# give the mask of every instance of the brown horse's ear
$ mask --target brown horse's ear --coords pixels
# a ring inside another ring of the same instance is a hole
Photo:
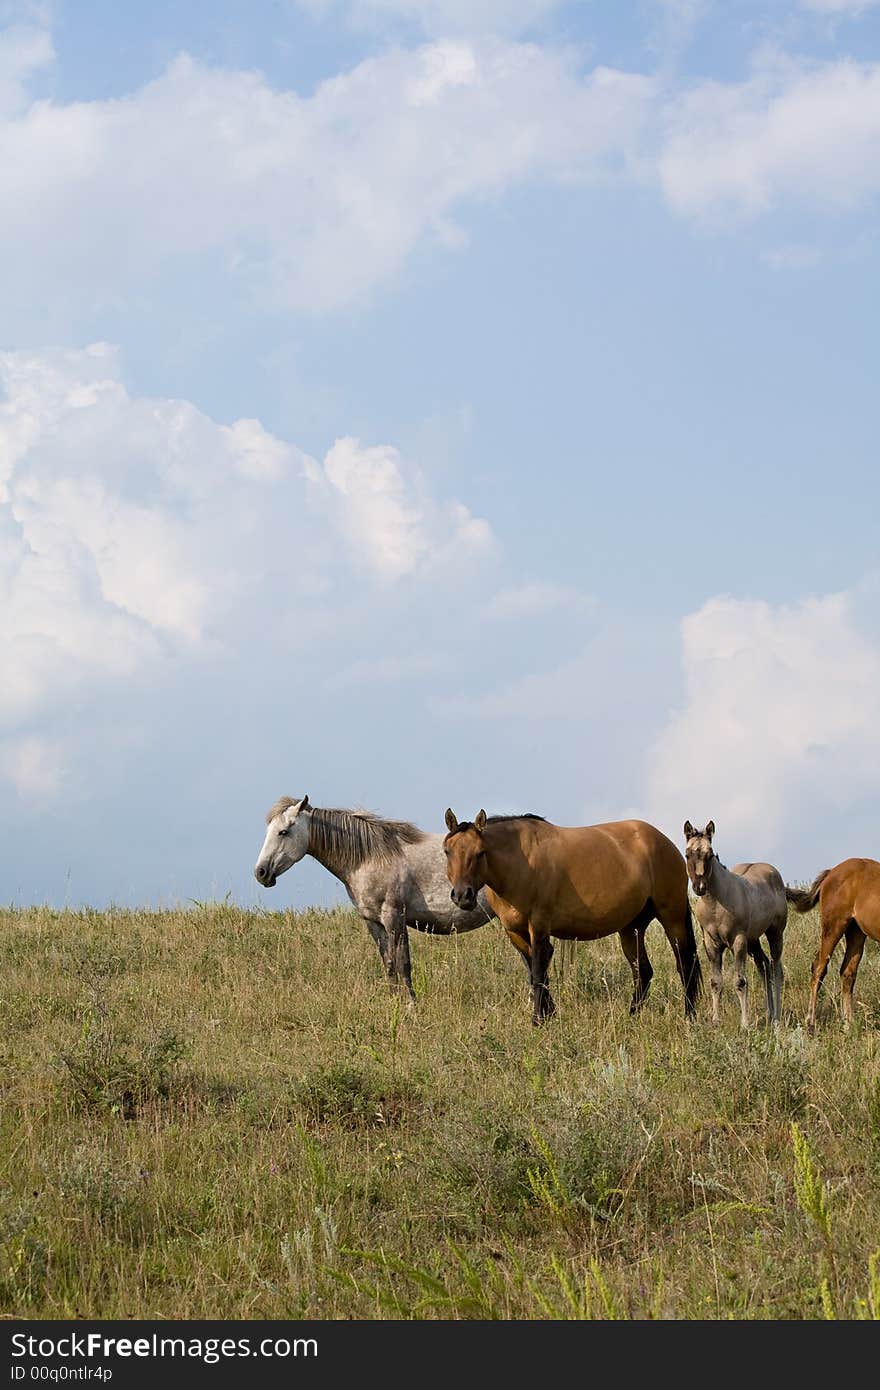
[[[480,809],[474,819],[474,826],[481,834],[485,828],[487,820],[486,810]]]
[[[686,819],[683,829],[685,838],[688,840],[693,837],[695,833],[694,828],[690,821]]]
[[[710,820],[707,824],[705,828],[705,835],[711,839],[714,835],[715,831],[715,824],[713,820]]]
[[[445,815],[445,822],[449,833],[452,834],[456,833],[458,826],[457,817],[451,808],[447,808]]]

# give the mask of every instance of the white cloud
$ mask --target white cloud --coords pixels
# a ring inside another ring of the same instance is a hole
[[[64,747],[57,742],[34,736],[30,736],[8,745],[0,744],[0,774],[9,778],[20,798],[31,803],[49,803],[55,799],[62,787],[66,775]]]
[[[473,517],[461,503],[450,504],[445,514],[427,493],[423,480],[414,469],[408,469],[398,450],[388,446],[364,447],[359,439],[348,437],[337,440],[320,466],[311,462],[307,472],[320,497],[330,500],[329,516],[352,552],[383,579],[396,580],[412,573],[451,544],[462,544],[478,552],[491,545],[491,532],[486,521]]]
[[[880,190],[880,160],[876,159],[880,132],[880,65],[849,60],[814,64],[766,55],[751,77],[742,83],[702,82],[668,108],[666,137],[658,160],[659,176],[666,197],[674,211],[718,224],[733,213],[752,218],[768,212],[787,201],[806,202],[822,208],[851,209]]]
[[[595,607],[595,600],[570,587],[546,582],[533,582],[498,591],[489,601],[485,611],[487,617],[502,620],[515,620],[539,616],[564,608],[570,613],[583,611]]]
[[[11,115],[27,104],[27,84],[32,75],[52,62],[54,54],[51,38],[44,28],[25,25],[17,25],[0,31],[0,117]]]
[[[647,79],[600,68],[582,78],[571,55],[523,44],[449,39],[410,50],[393,49],[319,85],[311,97],[275,89],[258,73],[214,70],[181,55],[160,77],[121,100],[37,104],[0,122],[0,172],[5,200],[0,236],[5,282],[30,311],[36,294],[48,313],[121,305],[145,292],[159,274],[185,261],[195,276],[212,271],[238,278],[271,309],[327,310],[360,298],[393,275],[415,246],[426,236],[447,247],[456,243],[455,215],[469,200],[490,197],[528,178],[605,177],[628,165],[652,87]]]
[[[424,478],[390,447],[368,448],[349,438],[337,441],[321,466],[250,419],[220,426],[188,402],[131,397],[122,384],[116,352],[99,343],[84,352],[0,353],[0,513],[0,729],[18,740],[4,746],[3,767],[19,789],[51,786],[49,744],[33,743],[34,723],[62,710],[73,691],[133,680],[163,661],[197,661],[217,643],[235,643],[238,634],[269,614],[282,629],[295,613],[299,632],[307,627],[297,609],[306,596],[359,568],[370,579],[386,581],[412,576],[444,555],[452,539],[485,548],[491,532],[459,503],[437,502]],[[326,526],[311,509],[308,476],[317,479]]]
[[[660,824],[678,826],[688,817],[696,823],[714,817],[726,844],[740,845],[744,857],[763,858],[774,852],[786,836],[788,818],[798,833],[806,804],[810,822],[832,808],[845,809],[876,784],[880,769],[880,714],[876,695],[880,684],[880,648],[859,629],[851,596],[838,594],[778,608],[765,602],[715,598],[681,623],[685,689],[684,707],[670,718],[651,755],[647,792],[648,811]]]

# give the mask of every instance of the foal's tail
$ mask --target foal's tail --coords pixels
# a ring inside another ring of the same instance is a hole
[[[804,913],[815,907],[819,897],[821,886],[831,870],[827,868],[819,874],[808,889],[794,889],[786,885],[785,890],[786,900],[792,904],[798,913]]]

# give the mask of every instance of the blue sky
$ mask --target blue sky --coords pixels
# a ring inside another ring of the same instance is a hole
[[[339,889],[317,866],[303,864],[268,894],[252,880],[266,806],[285,793],[328,805],[365,805],[439,829],[444,811],[533,809],[569,825],[641,814],[680,841],[682,821],[714,818],[725,860],[771,858],[793,880],[878,845],[880,626],[877,621],[878,263],[880,259],[880,3],[805,0],[757,4],[683,0],[564,4],[543,0],[285,0],[274,3],[7,3],[0,13],[0,813],[0,899],[11,902],[164,903],[231,894],[246,903],[334,901]]]

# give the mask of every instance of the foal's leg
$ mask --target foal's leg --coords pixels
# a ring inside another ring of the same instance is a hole
[[[783,942],[785,921],[779,927],[769,929],[766,934],[771,957],[773,981],[774,999],[773,1020],[778,1023],[781,1018],[781,1004],[784,974],[782,963]]]
[[[748,1009],[748,984],[746,974],[746,965],[748,953],[748,942],[745,934],[741,934],[735,938],[732,947],[734,962],[734,981],[739,997],[741,1012],[741,1027],[746,1030],[749,1026]]]
[[[841,998],[844,1026],[848,1028],[853,1020],[853,991],[857,972],[867,939],[855,920],[851,920],[845,932],[846,943],[844,958],[840,969],[841,981]]]
[[[819,989],[826,973],[831,956],[838,943],[845,933],[851,919],[847,917],[827,917],[823,916],[822,931],[818,950],[811,970],[811,992],[806,1021],[807,1032],[814,1032],[817,1000]]]
[[[622,950],[632,970],[634,989],[630,1007],[630,1014],[637,1013],[646,999],[653,975],[653,971],[645,951],[645,927],[631,924],[619,932]]]
[[[710,968],[710,985],[713,1025],[717,1025],[720,1020],[720,1005],[723,977],[723,956],[725,947],[722,943],[707,933],[704,933],[704,946]]]
[[[748,953],[752,958],[756,965],[762,978],[765,988],[767,1004],[768,1020],[772,1025],[774,1021],[774,1004],[773,987],[769,960],[763,951],[759,940],[748,942]]]
[[[530,927],[529,932],[531,947],[531,972],[533,1003],[533,1025],[537,1026],[555,1012],[555,1005],[547,981],[548,972],[554,949],[549,935],[537,933]]]

